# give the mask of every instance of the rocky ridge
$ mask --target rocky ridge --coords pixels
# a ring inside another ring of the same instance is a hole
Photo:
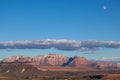
[[[37,67],[44,66],[59,66],[63,67],[63,66],[78,67],[83,67],[90,68],[103,69],[107,68],[108,69],[115,69],[120,68],[120,65],[116,63],[108,62],[97,62],[91,61],[83,57],[76,56],[72,57],[68,57],[63,55],[57,54],[50,54],[46,55],[42,55],[36,56],[32,58],[33,57],[23,56],[13,56],[2,60],[1,62],[5,62],[3,63],[8,62],[6,63],[11,62],[25,62],[23,63],[27,62],[28,64],[28,62],[33,64],[35,66],[39,66]]]

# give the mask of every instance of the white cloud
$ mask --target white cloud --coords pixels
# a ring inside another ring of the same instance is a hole
[[[120,48],[120,42],[109,41],[105,41],[89,40],[80,41],[74,40],[68,40],[62,39],[58,40],[54,39],[48,39],[44,40],[36,40],[32,41],[28,40],[22,41],[14,41],[0,42],[0,49],[46,49],[55,48],[59,50],[63,50],[74,51],[78,51],[76,50],[81,51],[96,51],[100,49],[101,48]]]
[[[103,57],[99,59],[96,59],[96,61],[104,61],[111,62],[115,62],[120,63],[120,57]]]

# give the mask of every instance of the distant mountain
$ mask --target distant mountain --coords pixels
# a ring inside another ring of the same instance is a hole
[[[6,58],[1,61],[3,62],[32,62],[32,58],[27,56],[11,56],[13,57]]]
[[[69,58],[69,59],[66,64],[65,62],[63,65],[64,66],[68,66],[73,67],[81,68],[85,67],[83,68],[87,67],[87,68],[91,66],[92,62],[85,58],[83,57],[76,56]]]
[[[43,55],[37,56],[33,58],[32,57],[32,62],[36,65],[41,66],[45,65],[46,67],[46,65],[53,66],[60,66],[67,62],[69,58],[63,55],[55,54],[49,54],[47,55]]]
[[[87,68],[102,69],[115,69],[120,68],[120,65],[116,63],[108,62],[97,62],[91,61],[83,57],[76,56],[72,57],[68,57],[63,55],[57,54],[49,54],[47,55],[41,55],[31,58],[33,57],[23,56],[13,56],[2,60],[1,62],[6,63],[14,62],[18,63],[16,62],[21,63],[30,63],[35,66],[37,67],[44,66],[60,66],[62,67],[67,66],[72,67],[83,68]]]

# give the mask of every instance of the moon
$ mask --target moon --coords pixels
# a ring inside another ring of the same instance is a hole
[[[108,8],[104,5],[102,6],[103,10],[106,10]]]

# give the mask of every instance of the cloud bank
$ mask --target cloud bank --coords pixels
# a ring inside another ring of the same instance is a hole
[[[54,39],[48,39],[44,40],[37,40],[29,41],[31,40],[19,41],[12,41],[0,42],[0,49],[46,49],[55,48],[59,50],[74,51],[96,51],[100,49],[101,48],[120,48],[120,42],[109,41],[105,41],[89,40],[78,41],[76,40],[68,40],[62,39],[58,40]]]
[[[104,61],[109,62],[115,62],[120,63],[120,57],[103,57],[99,59],[94,60],[97,61],[101,61],[106,62]]]

